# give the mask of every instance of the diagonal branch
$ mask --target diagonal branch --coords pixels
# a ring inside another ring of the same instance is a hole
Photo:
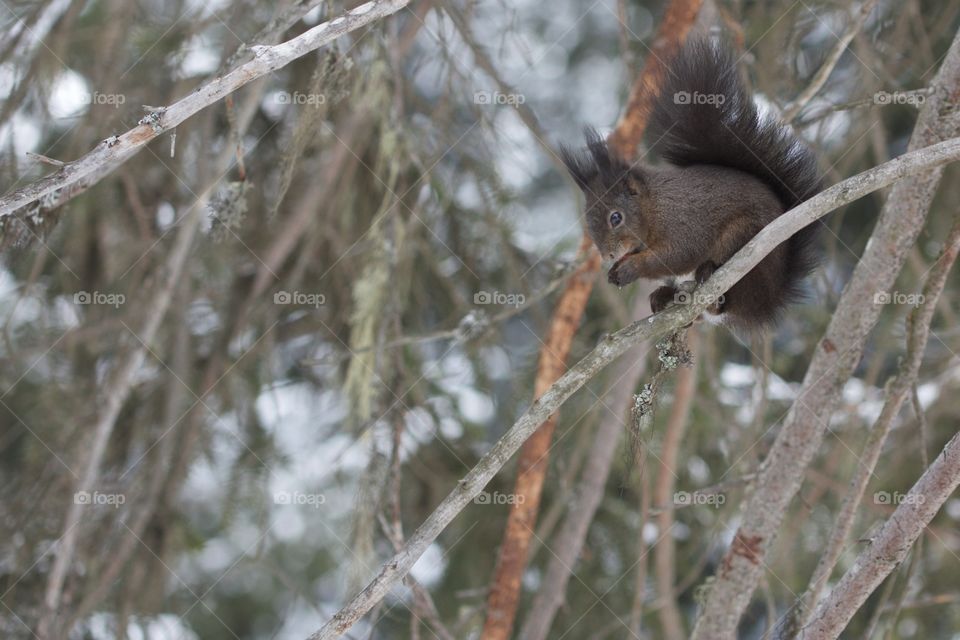
[[[11,235],[10,218],[25,207],[41,206],[44,211],[58,207],[90,188],[131,158],[145,145],[197,113],[251,82],[270,73],[350,32],[396,12],[408,4],[410,0],[371,0],[335,19],[318,25],[284,43],[270,46],[253,46],[254,59],[221,76],[214,79],[168,107],[157,109],[143,118],[137,126],[121,135],[107,138],[79,159],[65,164],[59,171],[0,198],[0,238]]]
[[[836,45],[815,75],[811,82],[792,103],[786,107],[781,117],[785,123],[791,123],[824,86],[848,46],[860,31],[868,16],[876,4],[878,0],[868,0],[859,9],[857,15],[843,36],[839,38]]]
[[[648,318],[636,322],[604,338],[590,353],[552,385],[516,422],[462,479],[407,541],[403,549],[382,565],[377,575],[319,630],[310,636],[308,640],[330,640],[344,633],[386,596],[388,592],[411,568],[429,546],[453,520],[479,493],[538,427],[579,389],[627,349],[641,341],[666,335],[693,321],[705,308],[705,303],[675,306]],[[777,246],[798,231],[833,210],[910,175],[934,169],[952,161],[960,160],[960,137],[911,152],[841,182],[779,217],[759,233],[701,287],[702,296],[694,296],[694,300],[707,301],[728,290]]]
[[[940,455],[905,496],[893,514],[871,541],[870,546],[860,554],[852,567],[817,610],[813,622],[799,637],[805,640],[823,640],[837,638],[855,613],[873,591],[903,560],[915,541],[960,483],[960,432],[951,438]]]

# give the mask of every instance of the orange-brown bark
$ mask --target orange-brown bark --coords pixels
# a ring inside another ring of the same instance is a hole
[[[526,567],[529,545],[536,523],[557,415],[553,414],[526,442],[521,450],[512,503],[488,599],[487,615],[482,636],[482,640],[507,640],[511,633],[517,609],[523,571]],[[633,159],[647,124],[649,105],[665,69],[663,62],[671,57],[685,38],[698,14],[702,0],[672,0],[668,7],[643,70],[633,86],[626,110],[609,140],[616,152],[629,161]],[[570,279],[556,307],[547,337],[541,350],[535,385],[535,397],[539,397],[565,372],[567,356],[592,288],[601,259],[585,234],[580,251],[588,251],[590,257]]]

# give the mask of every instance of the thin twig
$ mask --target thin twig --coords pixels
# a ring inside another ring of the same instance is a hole
[[[861,29],[866,19],[878,0],[868,0],[861,5],[858,15],[831,51],[824,63],[815,75],[811,82],[792,103],[785,108],[782,119],[786,123],[791,123],[813,97],[821,90],[850,43]]]

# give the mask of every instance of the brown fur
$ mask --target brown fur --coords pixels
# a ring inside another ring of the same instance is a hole
[[[666,279],[670,283],[651,294],[651,306],[655,312],[676,300],[675,279],[691,273],[700,284],[777,216],[813,195],[821,187],[814,157],[788,129],[761,119],[740,81],[730,52],[705,42],[693,41],[680,52],[653,107],[650,124],[662,147],[655,147],[671,164],[661,169],[641,164],[630,167],[616,157],[595,131],[587,130],[587,155],[562,149],[563,160],[586,197],[586,226],[603,259],[609,263],[608,280],[621,287],[639,278]],[[710,313],[723,313],[726,320],[739,328],[757,328],[775,321],[785,305],[799,297],[800,282],[816,263],[812,250],[813,228],[809,226],[776,248],[726,293],[723,300],[707,307]],[[720,105],[680,103],[672,97],[677,93],[726,96]],[[611,214],[622,215],[622,224],[613,224]]]

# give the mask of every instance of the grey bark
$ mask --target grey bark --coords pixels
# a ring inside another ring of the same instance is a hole
[[[960,432],[952,437],[938,457],[904,498],[891,517],[871,540],[869,546],[858,557],[853,566],[817,609],[812,622],[799,637],[803,640],[823,640],[837,638],[853,616],[879,584],[902,562],[910,548],[943,504],[960,484]]]

